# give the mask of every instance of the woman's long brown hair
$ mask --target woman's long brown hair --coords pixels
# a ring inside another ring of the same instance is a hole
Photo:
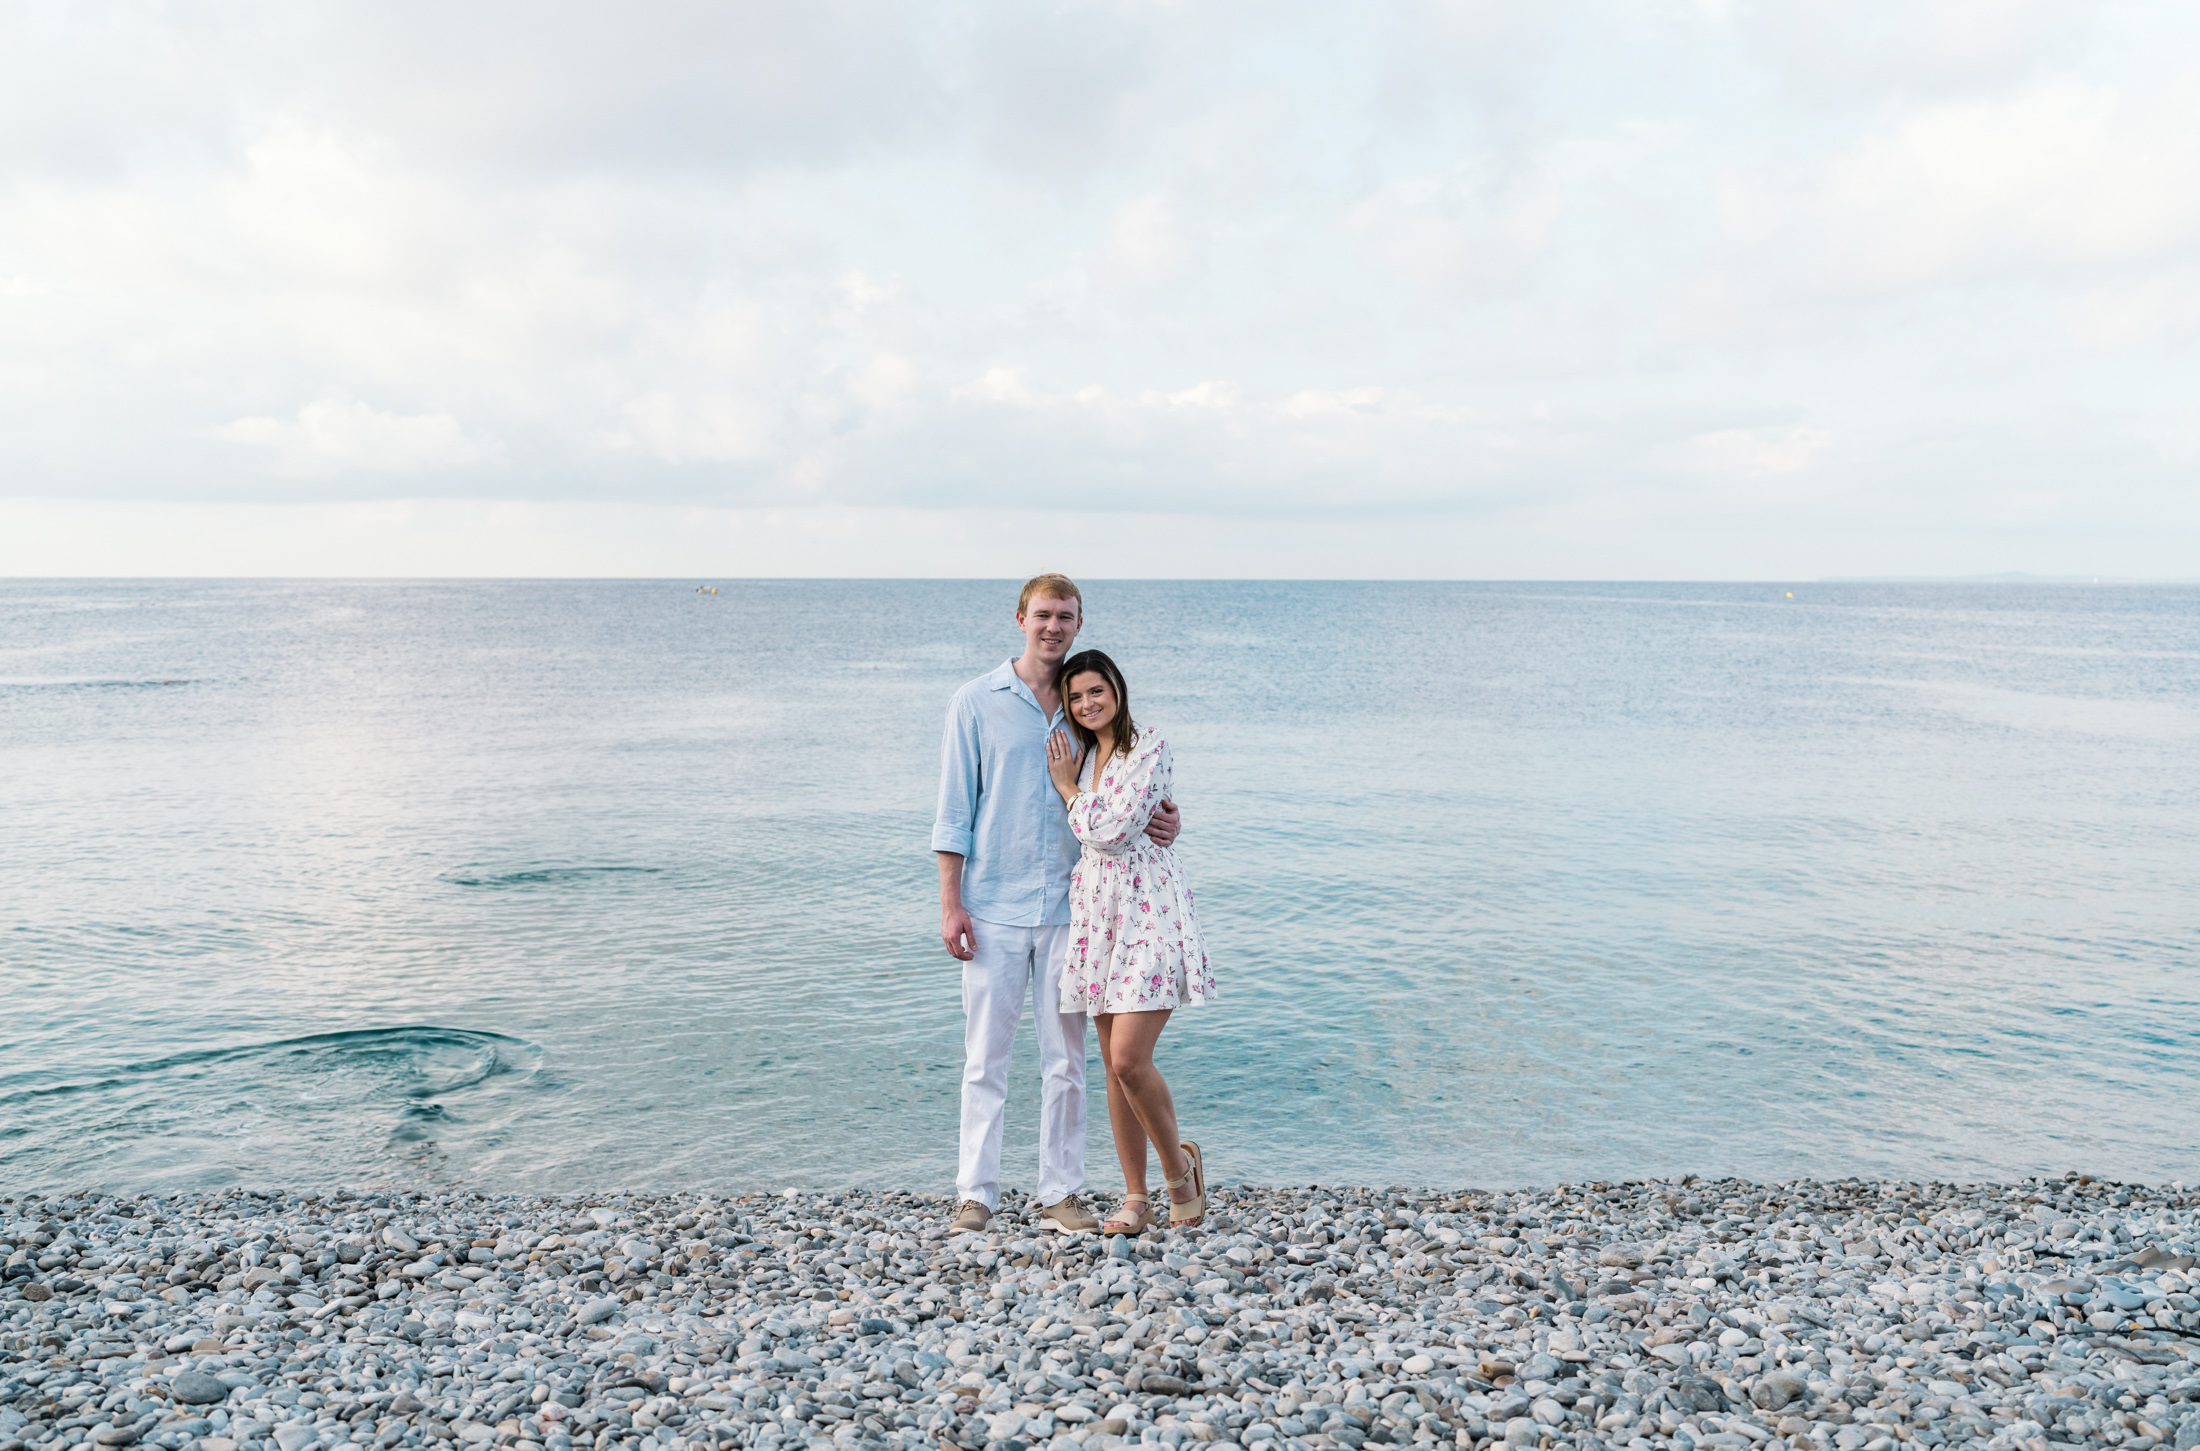
[[[1070,681],[1078,674],[1096,673],[1101,675],[1117,699],[1118,710],[1110,727],[1117,750],[1128,755],[1135,733],[1135,727],[1130,710],[1127,687],[1121,671],[1108,655],[1098,650],[1085,650],[1066,659],[1057,671],[1056,684],[1066,717],[1068,712],[1068,693]],[[1088,755],[1098,748],[1098,737],[1069,716],[1068,722],[1072,735]],[[1099,768],[1107,763],[1102,761],[1096,765],[1094,778],[1097,785]]]

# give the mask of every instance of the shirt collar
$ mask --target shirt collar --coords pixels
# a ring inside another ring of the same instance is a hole
[[[989,688],[995,690],[1012,690],[1037,710],[1039,705],[1034,694],[1015,670],[1015,662],[1013,658],[1005,662],[986,678]]]

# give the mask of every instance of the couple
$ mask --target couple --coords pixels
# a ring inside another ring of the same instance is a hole
[[[1027,582],[1017,605],[1022,655],[958,690],[947,714],[939,805],[931,842],[939,865],[942,940],[963,966],[967,1056],[962,1089],[956,1230],[983,1230],[998,1206],[1000,1149],[1009,1059],[1028,990],[1033,999],[1042,1064],[1040,1222],[1055,1232],[1141,1233],[1154,1222],[1146,1175],[1149,1140],[1159,1156],[1174,1228],[1196,1226],[1207,1212],[1204,1167],[1198,1144],[1179,1138],[1170,1091],[1151,1058],[1171,1011],[1217,996],[1187,887],[1171,846],[1178,830],[1169,748],[1156,729],[1134,727],[1126,684],[1115,663],[1099,651],[1069,652],[1083,623],[1081,594],[1073,581],[1051,573]],[[1102,1225],[1083,1207],[1085,1030],[1088,1015],[1096,1020],[1114,1136],[1127,1188],[1123,1203]]]

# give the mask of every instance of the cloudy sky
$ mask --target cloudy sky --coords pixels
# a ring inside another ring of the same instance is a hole
[[[2188,6],[2013,0],[1429,0],[1425,3],[640,3],[0,3],[0,573],[855,574],[1737,578],[1986,573],[2200,576],[2200,14]]]

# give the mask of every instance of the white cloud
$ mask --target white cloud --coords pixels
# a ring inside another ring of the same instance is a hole
[[[2083,289],[2071,302],[2070,323],[2073,339],[2084,346],[2105,351],[2124,350],[2167,341],[2185,341],[2200,333],[2200,258],[2193,258],[2171,267],[2144,270],[2135,276],[2105,278]]]
[[[2192,458],[2187,341],[2200,327],[2200,89],[2185,70],[2200,21],[2178,6],[2045,0],[1747,0],[1657,9],[1607,0],[1388,0],[1374,7],[981,0],[957,8],[852,0],[722,6],[687,0],[620,14],[557,3],[171,12],[98,1],[14,7],[0,85],[0,488],[18,497],[303,503],[422,493],[654,509],[1063,510],[1091,498],[1158,515],[1380,522],[1433,511],[1498,534],[1563,514],[1577,539],[1600,510],[1674,551],[1660,574],[1712,567],[1722,537],[1848,536],[1809,511],[1901,502],[1955,553],[1980,529],[2157,545]],[[1900,572],[1861,557],[1840,572]]]
[[[1221,380],[1208,380],[1166,395],[1166,402],[1173,407],[1224,410],[1236,406],[1239,396],[1238,390],[1228,382]]]
[[[1709,474],[1746,479],[1778,477],[1800,473],[1815,465],[1832,445],[1832,435],[1822,430],[1790,428],[1786,429],[1726,429],[1699,433],[1691,439],[1692,462]]]
[[[468,468],[499,461],[502,451],[494,440],[471,436],[447,413],[405,415],[382,411],[339,393],[301,405],[294,418],[244,417],[213,430],[216,438],[272,453],[277,471],[301,479],[353,473],[408,476],[431,470]]]
[[[1822,166],[1811,189],[1798,193],[1785,181],[1738,184],[1727,200],[1736,231],[1768,247],[1801,250],[1828,281],[1893,291],[2023,268],[2065,269],[2152,261],[2190,250],[2200,239],[2200,74],[2181,76],[2155,94],[2067,80],[2046,81],[2017,93],[1939,102],[1905,109]]]
[[[1111,224],[1110,241],[1100,270],[1106,279],[1142,289],[1159,286],[1178,279],[1190,264],[1192,248],[1187,233],[1164,197],[1146,194],[1119,207]]]
[[[1003,367],[987,368],[983,375],[955,390],[955,397],[1016,406],[1030,407],[1059,401],[1055,398],[1034,391],[1028,383],[1021,369]]]
[[[847,385],[849,395],[868,409],[881,414],[901,413],[913,401],[922,381],[920,369],[911,359],[886,350],[878,350],[861,359],[849,369]]]
[[[1916,98],[2018,81],[2055,62],[2067,63],[2085,44],[2089,23],[2100,20],[2098,7],[2062,0],[1784,0],[1723,0],[1704,9],[1715,19],[1727,22],[1789,92],[1823,103],[1849,99],[1875,106],[1892,93]]]
[[[650,393],[628,400],[621,409],[626,428],[614,439],[620,445],[642,449],[664,463],[672,464],[745,462],[761,457],[768,438],[768,421],[738,399],[723,397],[681,397],[666,393]]]
[[[1524,271],[1545,257],[1555,241],[1564,208],[1564,192],[1553,177],[1535,174],[1499,187],[1418,177],[1392,179],[1347,209],[1344,227],[1378,261],[1420,287],[1441,290],[1460,288],[1488,289],[1516,285]]]

